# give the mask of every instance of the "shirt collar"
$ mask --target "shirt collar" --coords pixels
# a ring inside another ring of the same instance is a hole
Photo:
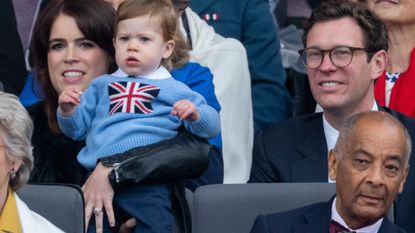
[[[376,233],[378,232],[383,221],[383,218],[379,219],[378,221],[371,225],[361,228],[353,230],[348,226],[347,225],[337,211],[336,206],[336,198],[335,196],[333,203],[332,201],[331,214],[331,219],[348,228],[357,233]]]
[[[6,201],[3,207],[3,210],[0,215],[0,231],[3,232],[22,232],[22,230],[18,211],[17,206],[16,198],[14,195],[14,193],[10,187],[9,186],[8,195]]]
[[[164,66],[160,66],[157,70],[147,75],[141,76],[136,76],[138,77],[147,79],[158,80],[165,79],[173,77],[172,76],[169,72]],[[115,72],[111,74],[112,76],[119,77],[127,77],[131,76],[129,75],[119,68]]]
[[[334,148],[335,145],[337,141],[339,135],[339,131],[332,126],[330,124],[326,119],[324,113],[323,116],[323,125],[324,133],[326,141],[327,151],[329,151]],[[374,102],[372,107],[372,111],[378,111],[378,107],[375,101]],[[331,183],[336,182],[328,178],[328,181]]]

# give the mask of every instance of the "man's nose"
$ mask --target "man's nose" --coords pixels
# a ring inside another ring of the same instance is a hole
[[[368,173],[367,177],[367,181],[371,184],[376,187],[379,186],[384,185],[385,181],[385,175],[383,169],[379,166],[375,166],[377,167],[372,167]]]
[[[335,70],[336,68],[336,67],[331,60],[331,59],[328,52],[324,53],[323,53],[322,57],[322,61],[319,67],[320,70],[323,71],[328,71]]]

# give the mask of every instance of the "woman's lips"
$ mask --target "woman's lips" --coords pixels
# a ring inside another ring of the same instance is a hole
[[[81,71],[66,71],[61,75],[63,76],[65,81],[71,83],[76,82],[82,79],[85,73]]]

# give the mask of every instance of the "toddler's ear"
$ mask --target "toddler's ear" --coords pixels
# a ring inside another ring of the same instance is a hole
[[[175,41],[174,40],[170,40],[166,42],[165,42],[164,46],[164,50],[163,57],[165,59],[169,57],[172,53],[174,49],[175,45]]]

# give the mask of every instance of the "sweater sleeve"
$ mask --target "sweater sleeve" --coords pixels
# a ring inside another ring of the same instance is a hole
[[[182,82],[188,86],[192,90],[202,95],[210,106],[211,106],[219,112],[220,112],[220,105],[215,94],[213,82],[213,76],[209,68],[202,66],[197,63],[190,62],[185,65],[179,69],[174,69],[176,70],[171,71],[172,76],[177,80]]]
[[[186,129],[190,132],[200,137],[205,138],[211,138],[217,135],[220,131],[220,119],[219,114],[212,106],[208,105],[206,101],[203,96],[196,92],[192,90],[187,86],[179,81],[182,90],[177,92],[181,95],[179,99],[186,99],[191,101],[196,107],[200,114],[200,118],[196,121],[192,121],[186,120],[183,122]]]
[[[98,94],[98,82],[92,82],[88,88],[86,89],[81,97],[80,105],[76,107],[75,111],[72,115],[68,116],[63,116],[60,111],[60,108],[58,108],[57,113],[57,117],[58,123],[63,133],[74,140],[84,140],[91,126],[93,120],[95,116],[95,110],[97,106]]]

